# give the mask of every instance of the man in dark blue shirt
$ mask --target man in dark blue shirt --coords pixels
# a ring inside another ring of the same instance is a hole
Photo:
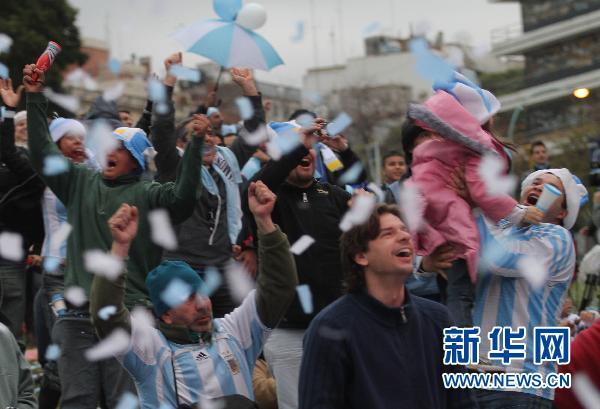
[[[443,362],[443,328],[451,326],[448,309],[443,305],[409,294],[403,283],[412,274],[414,252],[410,234],[396,207],[388,205],[379,205],[364,225],[354,227],[341,236],[341,250],[343,268],[346,273],[347,294],[320,312],[312,322],[304,338],[304,352],[301,368],[299,391],[300,409],[351,408],[389,409],[394,408],[477,408],[468,389],[444,389],[441,373],[464,371],[462,367],[444,367]]]

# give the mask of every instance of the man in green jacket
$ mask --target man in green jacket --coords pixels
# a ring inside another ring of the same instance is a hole
[[[156,208],[167,208],[174,224],[181,222],[192,215],[201,166],[202,140],[209,126],[208,118],[198,115],[194,120],[194,137],[184,155],[180,175],[175,183],[160,184],[139,180],[145,165],[143,151],[151,146],[143,131],[136,128],[117,128],[112,134],[121,145],[106,156],[107,163],[102,172],[93,171],[84,166],[68,162],[66,172],[50,176],[42,173],[45,161],[54,155],[61,155],[56,145],[51,141],[46,120],[47,101],[43,93],[44,74],[32,64],[25,66],[23,81],[27,94],[27,104],[30,151],[32,164],[47,185],[67,208],[67,219],[72,228],[67,244],[67,259],[65,269],[65,288],[80,286],[88,296],[93,277],[84,264],[84,253],[90,250],[109,251],[112,239],[106,221],[125,202],[137,207],[140,215],[139,234],[131,244],[127,266],[128,272],[126,302],[128,306],[147,304],[148,296],[144,281],[147,273],[160,263],[161,249],[150,240],[150,227],[147,213]],[[91,364],[83,356],[84,351],[97,342],[86,305],[80,306],[69,305],[68,313],[56,322],[52,336],[63,352],[58,361],[59,375],[62,381],[62,408],[95,409],[102,391],[108,407],[114,407],[123,391],[134,388],[129,377],[114,359]],[[38,77],[36,81],[32,77],[34,72]]]
[[[271,329],[275,327],[293,300],[297,279],[293,257],[289,251],[289,244],[285,235],[272,221],[271,216],[276,197],[261,181],[249,186],[249,207],[256,221],[259,239],[259,272],[256,290],[250,291],[239,307],[223,318],[213,319],[210,299],[203,295],[203,283],[199,276],[187,263],[180,261],[166,261],[149,273],[146,281],[156,315],[160,320],[159,329],[145,325],[138,319],[132,319],[124,303],[126,277],[120,276],[114,283],[101,276],[94,277],[90,302],[92,319],[100,337],[106,337],[117,331],[126,331],[131,337],[127,347],[115,353],[122,364],[134,378],[143,409],[186,405],[190,407],[206,399],[237,396],[242,399],[253,400],[252,371],[256,360]],[[111,219],[109,223],[113,237],[112,254],[121,258],[127,258],[131,242],[136,234],[138,219],[138,208],[124,204]],[[106,320],[99,318],[97,313],[109,306],[116,306],[116,312]]]

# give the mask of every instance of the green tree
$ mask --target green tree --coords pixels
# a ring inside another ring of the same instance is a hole
[[[61,85],[61,71],[70,64],[83,64],[88,57],[80,51],[80,44],[79,31],[75,24],[77,10],[69,5],[66,0],[2,0],[0,24],[0,32],[12,37],[13,43],[8,53],[0,53],[0,61],[7,66],[14,85],[22,82],[22,69],[25,64],[35,63],[39,55],[45,50],[47,43],[51,40],[57,42],[62,47],[62,51],[56,59],[52,68],[46,75],[46,84],[54,90],[59,90]]]

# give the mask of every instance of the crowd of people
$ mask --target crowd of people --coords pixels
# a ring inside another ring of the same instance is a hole
[[[436,85],[426,102],[410,104],[402,130],[402,144],[382,154],[382,186],[372,183],[344,134],[328,135],[328,120],[305,108],[291,113],[287,122],[270,122],[251,70],[232,67],[230,76],[250,105],[252,114],[240,123],[225,125],[213,92],[196,111],[178,122],[172,96],[178,81],[169,68],[182,63],[181,52],[165,59],[166,108],[149,99],[139,120],[100,95],[83,119],[55,117],[48,109],[43,72],[34,63],[23,67],[23,84],[15,88],[8,78],[0,82],[3,111],[0,127],[0,373],[0,408],[86,409],[109,408],[193,408],[553,408],[581,407],[571,389],[496,389],[447,388],[441,380],[447,373],[584,373],[600,388],[600,320],[596,305],[575,307],[567,294],[577,272],[576,251],[571,231],[588,196],[587,187],[568,169],[551,168],[543,141],[530,146],[534,168],[523,176],[517,199],[506,189],[493,189],[510,173],[515,147],[494,132],[493,121],[501,105],[495,96],[456,72],[453,81]],[[529,337],[536,327],[570,327],[571,361],[559,368],[554,361],[537,362],[531,355],[512,363],[491,359],[486,335],[498,327],[525,328]],[[445,329],[480,327],[482,343],[475,362],[452,365],[445,363]],[[43,375],[34,383],[25,352],[24,326],[34,336]],[[546,185],[558,191],[557,198],[546,209],[536,206]],[[38,269],[35,298],[28,301],[27,269]],[[593,220],[600,224],[600,193],[593,195]],[[493,181],[481,169],[491,163],[501,169]],[[23,97],[26,109],[17,113]]]

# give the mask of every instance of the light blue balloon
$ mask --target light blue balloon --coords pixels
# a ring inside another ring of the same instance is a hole
[[[233,21],[236,19],[237,15],[242,6],[242,0],[213,0],[213,7],[217,15],[224,20],[229,21]]]

